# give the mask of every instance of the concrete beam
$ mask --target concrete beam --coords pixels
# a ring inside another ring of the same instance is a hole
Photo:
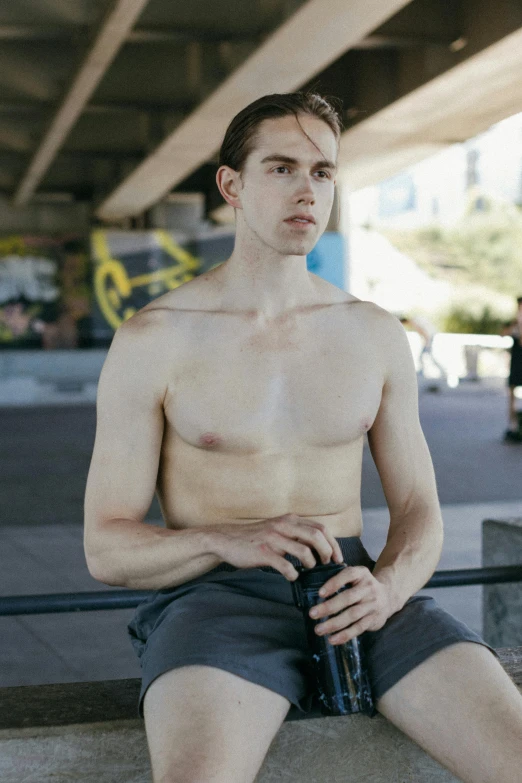
[[[293,91],[320,72],[344,52],[367,36],[387,19],[408,4],[409,0],[308,0],[251,55],[236,71],[179,126],[159,146],[132,174],[119,185],[97,210],[97,217],[107,221],[117,221],[129,216],[139,214],[158,201],[172,188],[212,156],[219,147],[228,124],[233,116],[247,104],[264,94]]]
[[[359,50],[370,49],[392,48],[396,49],[415,48],[429,46],[440,46],[450,48],[455,42],[453,37],[433,37],[422,35],[393,35],[375,34],[366,37],[351,48]]]
[[[122,45],[135,22],[149,0],[114,0],[104,19],[89,51],[62,103],[54,117],[47,132],[41,142],[15,194],[14,204],[19,207],[27,202],[38,185],[75,122]]]
[[[195,104],[185,99],[162,104],[144,101],[136,101],[122,102],[114,101],[103,103],[92,103],[84,106],[81,114],[102,114],[125,113],[146,113],[150,112],[167,114],[179,111],[190,111]],[[46,112],[56,108],[56,103],[40,101],[30,102],[0,101],[0,115],[11,114],[30,114]]]
[[[212,42],[255,42],[267,34],[266,30],[261,29],[256,33],[245,34],[240,31],[234,32],[225,32],[206,27],[199,28],[192,26],[185,29],[181,26],[174,29],[159,27],[140,27],[129,32],[126,38],[127,42],[148,44],[146,43],[170,42],[178,44],[196,40]],[[80,36],[89,34],[89,28],[82,26],[60,26],[12,25],[0,24],[0,41],[45,41],[62,40],[70,43]]]
[[[191,43],[195,41],[201,42],[218,43],[228,42],[233,43],[256,43],[269,32],[261,29],[254,33],[247,34],[240,31],[224,31],[206,27],[198,28],[193,26],[185,29],[181,27],[175,29],[161,28],[139,28],[132,31],[128,37],[128,42],[141,44],[168,43]]]
[[[470,138],[486,130],[493,124],[522,110],[522,82],[519,75],[522,71],[522,27],[411,92],[345,132],[341,140],[339,161],[353,190],[379,182],[444,147]]]
[[[48,27],[41,25],[17,25],[0,24],[0,41],[23,41],[71,39],[71,35],[77,28],[61,26],[56,26]]]

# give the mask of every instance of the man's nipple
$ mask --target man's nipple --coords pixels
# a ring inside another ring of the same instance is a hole
[[[210,448],[218,446],[221,442],[221,438],[215,433],[208,432],[201,435],[199,439],[199,443],[206,448]]]

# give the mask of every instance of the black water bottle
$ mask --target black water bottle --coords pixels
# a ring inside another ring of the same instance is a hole
[[[319,589],[327,581],[346,566],[346,564],[320,564],[308,569],[296,566],[300,576],[292,583],[293,596],[295,604],[302,609],[315,673],[322,715],[345,715],[359,712],[368,715],[374,715],[374,705],[362,647],[357,637],[342,644],[332,645],[326,637],[315,633],[316,624],[324,619],[315,620],[309,616],[309,610],[315,605],[326,601],[319,594]],[[337,593],[348,588],[344,585]]]

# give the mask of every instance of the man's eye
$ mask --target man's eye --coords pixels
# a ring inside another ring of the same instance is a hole
[[[276,171],[282,169],[289,169],[287,168],[289,167],[281,165],[283,166],[279,166],[274,169]]]
[[[322,170],[321,170],[316,173],[320,173],[324,174],[327,179],[329,176],[329,172]],[[323,176],[322,178],[324,178]]]

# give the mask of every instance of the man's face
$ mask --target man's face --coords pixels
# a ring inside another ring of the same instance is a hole
[[[257,128],[255,148],[248,156],[242,173],[239,194],[242,209],[237,214],[237,219],[244,221],[246,229],[260,241],[283,255],[305,255],[310,252],[327,226],[333,202],[337,157],[337,146],[334,133],[325,122],[309,115],[299,115],[300,124],[313,143],[304,134],[294,116],[290,115],[282,118],[264,120]],[[302,223],[288,221],[292,216],[300,213],[312,216],[315,222]]]

